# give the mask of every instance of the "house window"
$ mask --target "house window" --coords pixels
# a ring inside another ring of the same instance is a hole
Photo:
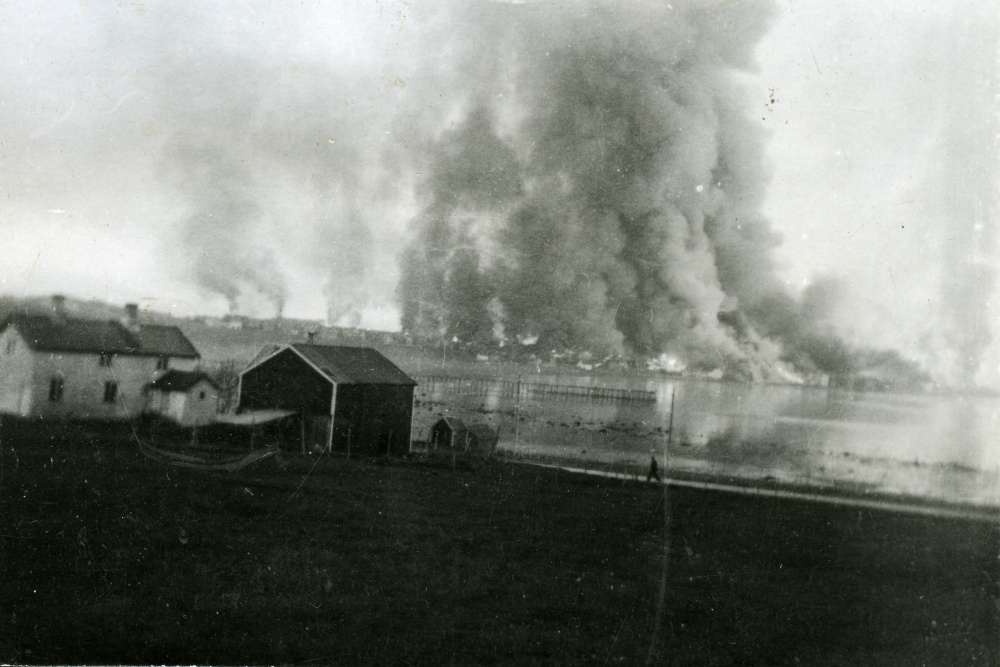
[[[63,398],[64,388],[64,378],[57,376],[50,380],[49,400],[53,402],[61,402]]]
[[[99,357],[99,366],[106,367],[110,367],[112,364],[112,354],[108,353],[101,353]]]
[[[206,396],[206,393],[203,391],[199,393],[199,398],[200,400],[204,400]]]
[[[114,403],[118,394],[118,386],[116,382],[112,381],[107,381],[104,385],[104,403]]]
[[[156,369],[159,370],[164,370],[168,369],[169,357],[164,357],[157,358],[157,362]]]

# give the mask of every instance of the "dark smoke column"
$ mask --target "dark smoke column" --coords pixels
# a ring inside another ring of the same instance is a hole
[[[746,326],[741,333],[719,321],[719,313],[737,303],[747,306],[777,289],[771,256],[776,239],[758,212],[766,183],[760,133],[743,113],[738,75],[754,68],[751,54],[769,19],[768,3],[637,3],[624,10],[618,2],[472,6],[468,19],[491,27],[477,31],[475,43],[462,44],[468,62],[483,62],[481,68],[440,84],[467,112],[432,148],[424,214],[414,221],[414,241],[406,252],[400,290],[404,329],[426,335],[482,335],[485,330],[509,336],[539,336],[546,349],[574,348],[600,355],[627,350],[641,354],[671,353],[702,367],[767,366],[773,357]]]

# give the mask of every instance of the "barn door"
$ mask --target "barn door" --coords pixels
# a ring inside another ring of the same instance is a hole
[[[330,430],[332,427],[332,418],[324,416],[307,416],[305,440],[308,451],[315,453],[319,453],[325,450],[330,442]]]

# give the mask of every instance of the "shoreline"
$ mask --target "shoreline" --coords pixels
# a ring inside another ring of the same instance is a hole
[[[721,479],[735,484],[787,489],[798,492],[844,495],[886,502],[938,506],[976,512],[1000,507],[1000,468],[972,466],[965,463],[888,456],[877,443],[868,451],[766,440],[727,433],[701,441],[686,440],[671,447],[670,476],[711,482]],[[546,401],[536,401],[520,413],[503,401],[485,401],[477,395],[420,396],[416,404],[414,433],[419,437],[438,417],[459,417],[467,423],[484,423],[501,430],[497,451],[507,456],[590,470],[604,470],[631,476],[645,476],[650,455],[654,455],[663,469],[662,445],[667,433],[663,425],[626,405],[617,413],[602,402],[594,406],[602,413],[589,413],[587,403],[555,401],[549,413]],[[520,445],[511,439],[520,424]]]
[[[937,502],[932,499],[884,494],[860,495],[830,488],[831,493],[823,493],[812,487],[773,483],[753,484],[754,480],[730,478],[728,483],[709,476],[683,475],[669,475],[659,482],[645,482],[641,475],[574,466],[570,464],[520,460],[513,458],[502,458],[506,463],[560,470],[569,473],[655,485],[712,491],[758,497],[794,500],[881,511],[894,513],[995,523],[1000,522],[1000,507],[995,506]]]

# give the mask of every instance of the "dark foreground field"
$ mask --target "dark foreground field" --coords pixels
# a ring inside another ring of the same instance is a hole
[[[4,430],[0,444],[0,662],[53,663],[546,664],[643,664],[658,630],[662,530],[659,488],[498,462],[454,467],[409,461],[377,462],[291,455],[263,460],[237,473],[191,470],[143,458],[127,431],[66,429],[43,436],[23,427]],[[997,524],[909,517],[827,506],[672,489],[669,578],[660,643],[653,648],[653,664],[714,665],[1000,665],[1000,577]]]

